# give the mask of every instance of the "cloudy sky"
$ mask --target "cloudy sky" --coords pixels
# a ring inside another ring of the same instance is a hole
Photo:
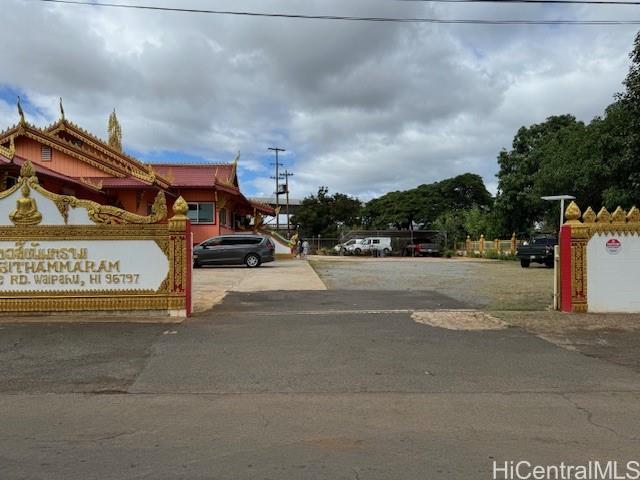
[[[248,195],[269,195],[273,190],[271,158],[266,147],[278,145],[288,150],[281,159],[295,175],[291,181],[292,196],[300,197],[316,191],[319,185],[367,199],[391,190],[410,188],[469,171],[481,174],[491,191],[495,191],[496,156],[501,148],[509,147],[516,129],[556,114],[571,113],[586,121],[601,113],[621,87],[629,65],[628,55],[638,26],[501,26],[374,23],[281,19],[156,12],[45,3],[37,0],[3,0],[3,27],[0,34],[0,129],[16,122],[15,96],[22,95],[29,121],[43,126],[58,117],[58,97],[63,96],[67,118],[105,138],[108,113],[115,107],[121,121],[126,151],[145,161],[229,161],[241,150],[241,186]],[[640,19],[640,7],[498,4],[453,4],[384,0],[110,0],[117,3],[208,9],[323,15],[504,19]]]

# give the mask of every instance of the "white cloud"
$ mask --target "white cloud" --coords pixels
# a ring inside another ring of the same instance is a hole
[[[250,180],[245,186],[257,194],[267,194],[273,189],[265,159],[266,147],[277,143],[288,149],[285,159],[296,173],[290,184],[295,197],[315,192],[320,184],[365,198],[470,171],[481,174],[495,190],[496,155],[502,147],[509,147],[516,129],[554,114],[571,113],[586,121],[599,114],[621,88],[635,31],[633,27],[587,27],[424,25],[305,21],[163,13],[48,4],[22,0],[6,0],[3,5],[4,27],[0,32],[0,85],[24,91],[49,122],[56,117],[58,96],[63,96],[68,117],[104,137],[108,112],[117,107],[127,147],[143,152],[178,151],[226,162],[242,150],[241,172]],[[314,0],[306,2],[249,0],[242,3],[242,10],[327,14],[478,18],[627,18],[634,10],[611,6],[594,7],[499,5],[436,5],[420,2]],[[156,0],[155,5],[213,8],[206,0]],[[3,127],[15,122],[15,108],[0,101],[0,122]],[[214,3],[219,10],[238,8],[238,3],[230,0]]]

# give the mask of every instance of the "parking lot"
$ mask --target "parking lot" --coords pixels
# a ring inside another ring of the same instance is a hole
[[[537,265],[523,271],[518,262],[477,259],[462,257],[448,258],[403,258],[337,257],[313,256],[310,262],[329,289],[407,290],[416,291],[433,290],[458,299],[476,308],[495,310],[544,310],[553,303],[553,270]]]

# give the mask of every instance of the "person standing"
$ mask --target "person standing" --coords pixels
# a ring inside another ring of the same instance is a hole
[[[310,249],[310,245],[308,241],[305,240],[302,245],[302,258],[306,258],[309,253]]]
[[[303,243],[301,239],[300,239],[297,244],[297,253],[296,257],[299,259],[302,259],[303,251]]]

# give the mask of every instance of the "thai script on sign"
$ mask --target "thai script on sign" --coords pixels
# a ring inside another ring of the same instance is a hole
[[[41,244],[37,242],[32,242],[27,245],[25,241],[17,241],[13,247],[7,248],[0,248],[0,286],[6,287],[15,286],[53,286],[74,285],[80,287],[106,285],[112,288],[138,284],[140,277],[139,273],[122,272],[120,260],[96,259],[90,259],[89,248],[64,247],[60,248],[41,248]]]
[[[88,258],[88,252],[86,248],[37,248],[41,245],[36,242],[32,242],[25,248],[25,241],[17,241],[14,248],[0,248],[0,260],[65,260],[69,259],[78,260],[84,260]]]

